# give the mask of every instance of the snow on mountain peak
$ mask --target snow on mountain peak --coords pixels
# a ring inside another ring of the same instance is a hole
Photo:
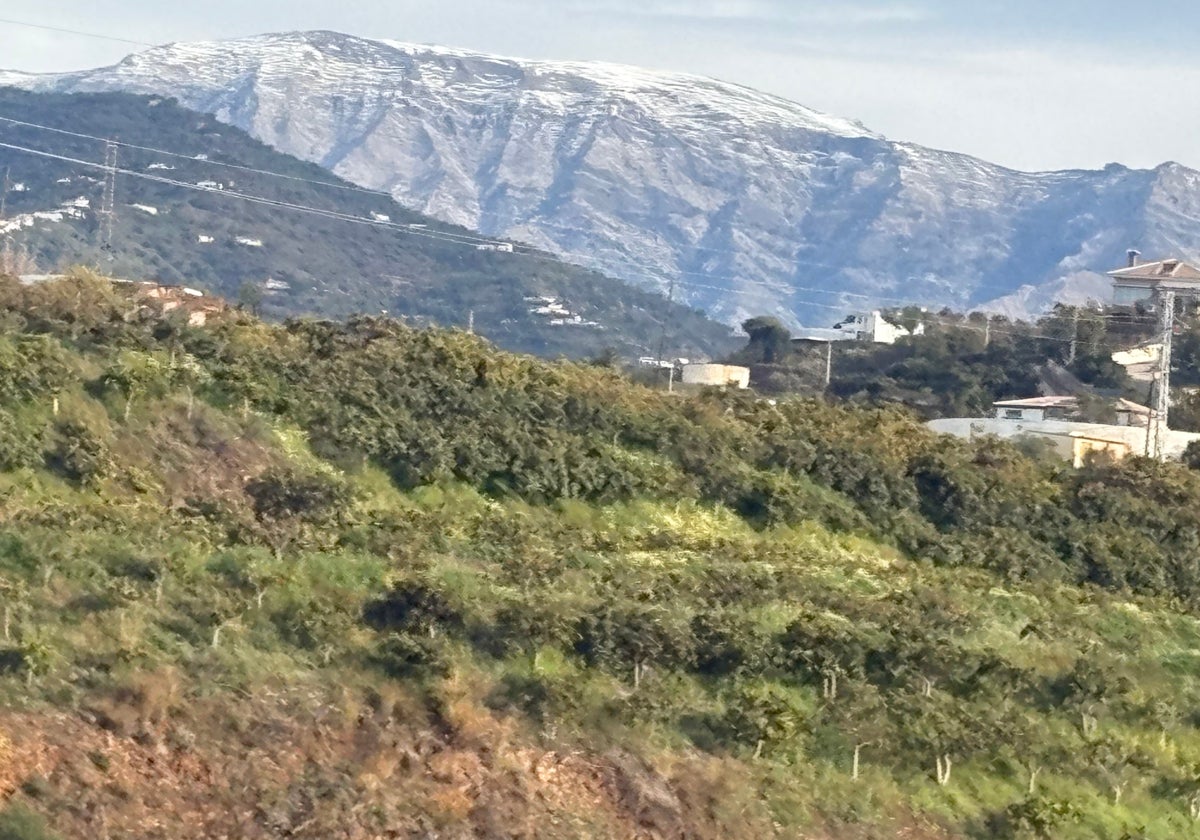
[[[230,41],[166,45],[138,53],[109,68],[53,76],[1,75],[19,86],[58,90],[120,90],[176,96],[183,104],[237,125],[281,150],[319,163],[366,187],[389,190],[402,204],[494,236],[520,239],[632,281],[665,287],[673,279],[681,295],[727,320],[758,312],[816,324],[866,306],[904,301],[964,307],[1002,297],[1025,285],[1053,284],[1071,272],[1102,272],[1119,263],[1127,247],[1197,259],[1193,243],[1200,240],[1200,174],[1178,167],[1147,172],[1111,167],[1101,172],[1020,173],[964,155],[886,140],[855,122],[826,115],[784,99],[711,78],[604,63],[514,59],[465,50],[316,31],[264,35]]]

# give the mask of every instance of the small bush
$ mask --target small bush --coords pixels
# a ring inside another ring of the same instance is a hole
[[[56,423],[52,445],[47,454],[47,466],[54,472],[72,482],[81,486],[93,485],[112,472],[115,463],[108,439],[89,424],[77,419],[67,419]]]
[[[59,836],[50,830],[41,816],[27,807],[19,803],[10,803],[0,814],[0,840],[56,840]]]
[[[45,443],[43,430],[35,425],[25,422],[13,414],[5,411],[0,411],[0,469],[5,471],[35,466],[41,462]]]

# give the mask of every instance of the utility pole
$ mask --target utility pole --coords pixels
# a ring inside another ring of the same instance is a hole
[[[665,346],[668,322],[671,316],[671,307],[673,303],[673,297],[675,285],[675,277],[671,276],[668,290],[666,311],[664,314],[662,325],[662,330],[658,352],[658,368],[661,372]],[[668,383],[668,393],[673,392],[674,372],[674,360],[671,360]]]
[[[825,388],[828,389],[831,383],[832,357],[832,341],[826,341],[827,347],[825,366],[825,371],[824,380]]]
[[[1156,303],[1159,308],[1160,339],[1162,346],[1159,362],[1159,369],[1156,375],[1156,391],[1150,422],[1152,427],[1149,456],[1162,461],[1168,426],[1168,420],[1170,400],[1170,378],[1174,324],[1174,314],[1176,295],[1174,290],[1159,288],[1156,292]]]
[[[989,314],[985,316],[984,345],[985,350],[990,345],[990,328],[991,316]]]
[[[469,310],[468,317],[468,321],[467,330],[468,334],[474,334],[474,313],[473,309]]]

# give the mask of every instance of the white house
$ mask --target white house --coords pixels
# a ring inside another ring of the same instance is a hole
[[[1108,273],[1113,281],[1115,302],[1120,305],[1129,305],[1152,297],[1156,288],[1165,288],[1195,294],[1200,288],[1200,268],[1174,258],[1145,263],[1141,262],[1137,251],[1130,251],[1128,266]]]
[[[1034,398],[998,401],[993,404],[994,418],[998,420],[1031,422],[1056,421],[1080,421],[1080,400],[1074,396],[1047,396]],[[1150,408],[1122,398],[1114,400],[1111,406],[1116,414],[1116,426],[1146,428],[1153,413]]]
[[[197,242],[200,244],[211,244],[216,240],[212,236],[204,234],[199,234],[197,237]]]
[[[1083,465],[1088,457],[1101,453],[1118,460],[1129,455],[1146,454],[1150,442],[1148,429],[1152,413],[1151,409],[1124,399],[1115,401],[1116,422],[1111,425],[1078,421],[1079,399],[1067,395],[1019,400],[997,401],[993,407],[993,416],[982,418],[946,418],[930,421],[927,426],[937,432],[968,439],[990,436],[1005,439],[1039,439],[1049,444],[1049,449],[1077,467]],[[1163,452],[1167,457],[1178,458],[1189,443],[1200,439],[1200,434],[1166,430],[1164,434]]]
[[[1077,398],[1072,396],[1051,396],[998,401],[993,404],[994,417],[1001,420],[1041,422],[1048,419],[1065,420],[1078,411],[1079,403]]]
[[[638,362],[640,367],[646,367],[659,368],[663,370],[667,370],[679,366],[685,366],[689,364],[690,360],[686,358],[668,359],[661,359],[657,357],[639,357]]]
[[[370,215],[373,221],[386,223],[391,221],[390,216],[385,214],[375,212],[371,212]]]
[[[262,247],[263,243],[261,239],[239,236],[235,238],[237,244],[249,247]]]
[[[900,338],[923,335],[925,331],[925,324],[919,323],[912,331],[889,320],[878,309],[865,314],[848,315],[844,320],[827,329],[817,328],[800,329],[794,336],[797,341],[855,341],[893,344]]]

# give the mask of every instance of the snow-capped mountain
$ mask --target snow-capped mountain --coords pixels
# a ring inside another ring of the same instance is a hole
[[[104,69],[48,76],[0,73],[0,84],[59,91],[117,90],[172,95],[187,107],[212,113],[283,151],[321,164],[359,185],[388,190],[407,207],[496,236],[528,242],[637,283],[676,288],[676,294],[732,323],[751,314],[774,313],[791,322],[820,323],[872,305],[908,302],[963,308],[1001,299],[1010,313],[1041,303],[1057,288],[1104,288],[1095,274],[1122,264],[1125,248],[1200,259],[1200,173],[1171,163],[1147,172],[1111,165],[1101,171],[1022,173],[962,155],[889,140],[859,125],[751,89],[700,77],[605,64],[514,60],[459,50],[356,38],[326,31],[157,47]]]

